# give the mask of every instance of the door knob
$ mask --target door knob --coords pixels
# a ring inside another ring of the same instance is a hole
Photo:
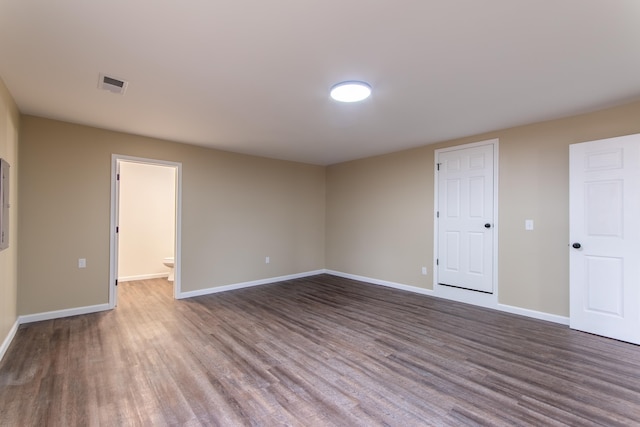
[[[490,223],[486,223],[485,222],[484,227],[488,229],[489,228],[491,228],[491,224]]]
[[[577,243],[573,243],[572,246],[573,248],[577,249],[581,248],[581,244],[576,242]]]

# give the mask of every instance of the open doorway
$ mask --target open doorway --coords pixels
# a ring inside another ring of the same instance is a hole
[[[174,299],[180,294],[180,214],[181,164],[172,162],[118,155],[112,155],[111,206],[111,236],[109,304],[112,309],[117,305],[117,282],[165,277],[172,279]],[[173,258],[173,267],[170,267],[170,258]]]

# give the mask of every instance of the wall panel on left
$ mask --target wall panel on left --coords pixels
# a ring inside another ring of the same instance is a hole
[[[0,159],[0,251],[9,247],[9,209],[10,205],[9,198],[9,190],[10,186],[9,179],[10,175],[9,170],[10,166],[8,162],[3,159]]]

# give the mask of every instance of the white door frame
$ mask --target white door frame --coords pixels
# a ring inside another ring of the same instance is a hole
[[[490,308],[499,309],[498,298],[498,232],[499,228],[498,215],[498,182],[499,158],[498,154],[499,144],[499,139],[492,139],[473,143],[454,146],[434,150],[434,235],[433,284],[434,296],[442,298]],[[493,172],[494,178],[493,189],[494,193],[493,208],[493,218],[492,222],[493,226],[493,293],[489,294],[470,290],[440,285],[438,283],[438,269],[437,260],[439,256],[438,252],[439,248],[438,241],[439,237],[437,213],[439,209],[439,176],[437,166],[439,162],[440,153],[476,147],[485,145],[493,145]]]
[[[113,309],[116,304],[116,281],[118,277],[117,265],[118,247],[116,230],[119,210],[118,189],[117,178],[119,161],[123,161],[161,166],[173,167],[176,171],[175,202],[175,222],[174,275],[173,290],[174,298],[177,299],[181,293],[181,221],[182,199],[181,189],[182,179],[182,163],[145,158],[128,156],[116,154],[112,154],[111,175],[110,250],[109,295],[109,308]]]

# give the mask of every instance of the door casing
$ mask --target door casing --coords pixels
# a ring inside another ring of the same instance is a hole
[[[181,294],[181,222],[182,200],[181,186],[182,180],[182,163],[115,154],[112,154],[111,177],[110,246],[109,287],[109,308],[113,309],[116,305],[117,297],[116,281],[118,277],[117,265],[118,259],[118,239],[116,228],[118,225],[119,203],[119,190],[117,176],[119,172],[119,161],[134,162],[162,166],[172,167],[176,169],[175,204],[175,221],[174,278],[173,287],[174,298],[178,299]]]

